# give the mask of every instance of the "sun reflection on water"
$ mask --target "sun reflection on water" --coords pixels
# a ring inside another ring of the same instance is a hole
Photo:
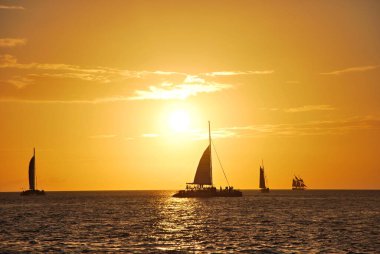
[[[163,200],[159,204],[158,210],[159,214],[159,222],[155,225],[157,233],[157,238],[158,244],[164,246],[160,246],[156,249],[165,250],[178,250],[178,248],[187,250],[192,249],[193,251],[200,250],[204,247],[199,235],[203,234],[205,219],[208,215],[202,208],[202,200],[194,199],[181,199],[169,197]]]

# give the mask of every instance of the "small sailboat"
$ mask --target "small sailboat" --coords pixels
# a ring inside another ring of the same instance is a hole
[[[45,194],[44,190],[40,190],[36,189],[36,176],[35,157],[36,159],[35,152],[35,147],[33,150],[33,156],[30,161],[29,164],[29,169],[28,173],[29,177],[29,190],[22,191],[21,194],[22,195],[45,195]]]
[[[227,187],[218,189],[213,186],[212,173],[212,156],[211,149],[212,143],[211,138],[210,121],[209,124],[209,144],[203,154],[199,162],[196,173],[194,179],[193,183],[186,183],[186,190],[181,190],[173,195],[173,197],[242,197],[242,192],[233,188],[233,187],[229,185],[227,178],[226,178],[228,185]]]
[[[266,181],[264,171],[264,166],[262,162],[262,165],[260,167],[260,173],[259,186],[260,190],[262,193],[266,193],[269,192],[269,187],[266,187]]]
[[[307,186],[305,184],[302,178],[300,177],[294,176],[293,180],[292,181],[292,190],[305,190]]]

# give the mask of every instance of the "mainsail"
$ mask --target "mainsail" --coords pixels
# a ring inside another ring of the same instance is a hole
[[[205,151],[204,152],[199,162],[196,173],[194,179],[193,184],[206,185],[212,185],[212,168],[211,147],[211,137],[210,122],[208,122],[209,124],[209,144]]]
[[[206,149],[203,154],[199,162],[196,173],[194,179],[194,184],[205,185],[212,185],[212,172],[211,153],[211,143]]]
[[[264,168],[263,166],[260,166],[260,177],[259,188],[263,188],[265,189],[266,187],[265,183]]]
[[[295,190],[293,189],[299,190],[303,190],[307,187],[304,182],[302,178],[300,177],[295,176],[293,180],[292,181],[292,189]]]
[[[31,190],[35,190],[35,150],[34,148],[34,152],[33,156],[30,161],[29,166],[29,189]]]

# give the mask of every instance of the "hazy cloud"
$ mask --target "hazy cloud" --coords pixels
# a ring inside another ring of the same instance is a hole
[[[301,123],[290,123],[268,124],[262,124],[243,126],[239,126],[220,128],[213,128],[211,135],[213,139],[238,138],[247,138],[276,137],[316,136],[323,135],[344,135],[355,131],[374,130],[380,130],[380,118],[371,116],[364,117],[354,117],[345,119],[328,121],[313,121]],[[192,139],[197,140],[205,140],[209,138],[207,129],[195,129],[183,134],[188,136]],[[163,135],[156,133],[146,133],[141,134],[140,138],[155,138],[162,137],[173,138],[169,135]],[[91,136],[91,138],[111,138],[116,136],[114,135],[99,135],[95,136]],[[128,137],[124,140],[132,140],[137,139],[134,137]]]
[[[378,68],[380,66],[378,65],[371,65],[369,66],[365,66],[353,67],[340,70],[337,70],[329,72],[319,73],[322,75],[338,75],[346,73],[355,72],[363,72],[373,70]]]
[[[0,9],[11,10],[22,10],[26,9],[22,6],[18,6],[12,5],[13,6],[5,5],[0,5]]]
[[[0,38],[0,47],[12,47],[24,45],[26,44],[26,39],[16,38]]]
[[[157,70],[153,71],[138,71],[124,70],[120,70],[120,74],[125,77],[130,78],[143,78],[149,76],[169,76],[178,75],[185,76],[187,75],[186,73],[167,71],[161,71]]]
[[[330,105],[322,104],[320,105],[306,105],[297,107],[289,108],[261,108],[261,110],[277,111],[281,111],[289,113],[307,112],[312,111],[325,111],[336,110],[336,108]]]
[[[38,78],[69,79],[77,79],[91,82],[106,83],[121,82],[127,79],[140,79],[139,83],[143,82],[152,84],[143,88],[132,91],[132,95],[119,97],[110,97],[88,100],[68,100],[68,103],[93,103],[110,102],[132,100],[173,100],[184,99],[204,93],[213,93],[232,88],[231,84],[222,83],[210,80],[211,77],[220,76],[266,74],[273,73],[273,71],[232,71],[214,72],[199,74],[191,74],[179,72],[157,70],[149,71],[145,70],[139,71],[104,67],[86,68],[76,65],[57,63],[20,63],[16,57],[8,54],[0,55],[0,68],[10,68],[23,70],[24,77],[19,77],[16,79],[9,79],[7,82],[19,88],[22,88],[29,84],[36,83]],[[52,103],[54,102],[61,103],[63,102],[54,100],[43,101],[43,103]]]
[[[166,82],[162,83],[159,87],[155,86],[151,86],[146,90],[139,90],[135,91],[135,96],[130,97],[131,100],[166,100],[181,99],[185,99],[191,96],[195,96],[201,93],[212,93],[231,88],[232,86],[227,84],[223,84],[215,82],[209,82],[197,76],[193,75],[189,75],[184,79],[183,83],[177,84],[170,83]]]
[[[239,127],[233,127],[218,129],[223,133],[227,133],[231,137],[253,137],[276,136],[296,136],[319,135],[342,135],[353,131],[366,130],[380,130],[380,118],[368,116],[366,117],[356,117],[333,121],[314,121],[302,123],[297,123],[291,124],[287,123],[279,124],[262,124]]]
[[[0,55],[0,68],[7,68],[12,67],[16,65],[17,65],[17,58],[14,57],[14,56],[7,54],[3,54],[5,55]]]
[[[109,68],[102,67],[92,68],[83,68],[77,65],[59,64],[24,63],[19,63],[16,57],[8,54],[0,55],[0,68],[10,68],[26,70],[30,70],[34,72],[28,75],[29,78],[63,78],[78,79],[88,81],[93,81],[105,83],[111,82],[112,79],[118,78],[122,77],[120,70]]]
[[[291,108],[285,109],[283,111],[291,113],[301,112],[316,111],[325,111],[336,110],[336,108],[335,108],[330,105],[306,105],[304,106]]]
[[[24,87],[33,83],[34,82],[33,79],[31,79],[27,77],[22,77],[16,76],[12,78],[7,80],[8,83],[20,89]]]
[[[0,68],[5,68],[28,69],[46,70],[57,71],[76,71],[80,72],[96,74],[100,74],[113,73],[118,72],[117,70],[109,68],[83,68],[79,66],[75,65],[61,64],[53,64],[47,63],[49,64],[33,63],[19,63],[17,58],[13,56],[8,54],[3,54],[5,55],[0,55]]]
[[[47,104],[94,104],[105,103],[120,102],[127,101],[131,100],[127,97],[119,96],[115,97],[110,97],[98,98],[86,100],[69,100],[71,99],[65,100],[41,100],[35,99],[37,100],[28,99],[8,98],[0,98],[0,102],[7,103],[26,103]]]
[[[228,76],[245,75],[257,75],[270,74],[274,73],[274,70],[264,70],[262,71],[219,71],[215,72],[203,73],[203,75],[208,76],[213,76],[211,77],[220,76]]]
[[[54,78],[65,78],[78,79],[88,81],[94,81],[103,83],[107,83],[111,82],[111,77],[110,77],[106,75],[102,75],[90,73],[85,73],[87,72],[81,73],[70,72],[68,73],[52,73],[32,74],[28,75],[31,77],[47,78],[45,77]]]
[[[76,65],[44,63],[19,63],[17,58],[9,54],[0,55],[0,68],[10,68],[26,70],[28,69],[38,71],[46,71],[43,73],[33,73],[29,76],[38,77],[65,78],[73,78],[90,81],[95,81],[107,83],[113,80],[118,79],[139,78],[143,78],[147,76],[160,76],[183,75],[187,75],[183,73],[163,71],[133,71],[106,67],[86,68]]]

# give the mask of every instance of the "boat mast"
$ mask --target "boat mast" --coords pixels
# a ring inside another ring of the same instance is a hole
[[[211,155],[212,157],[211,146],[211,134],[210,121],[208,121],[209,133],[209,141],[210,157],[210,171],[211,185],[213,185],[212,176],[212,159]]]
[[[262,164],[263,174],[264,188],[268,187],[266,185],[266,178],[264,166],[263,162],[263,158],[262,160]]]

